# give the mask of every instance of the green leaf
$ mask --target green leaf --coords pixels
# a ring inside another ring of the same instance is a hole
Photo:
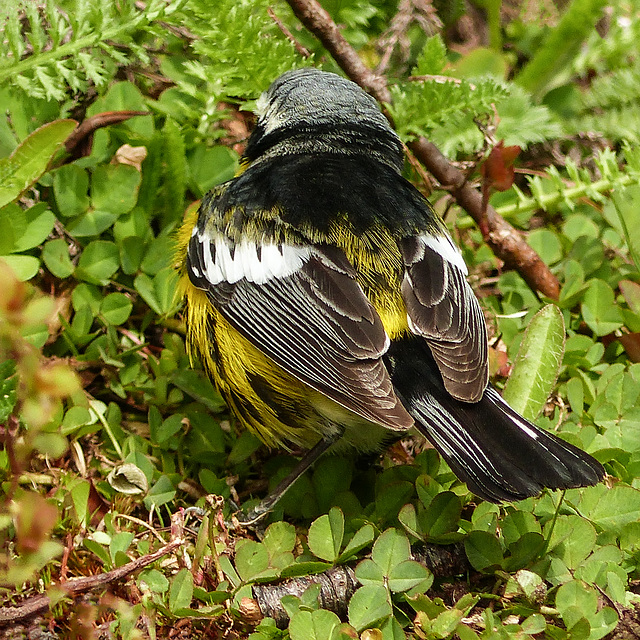
[[[320,609],[312,611],[299,611],[292,617],[288,627],[291,640],[337,640],[340,636],[340,628],[341,622],[337,615],[330,611]]]
[[[24,218],[26,224],[23,232],[21,236],[17,237],[14,245],[13,252],[22,252],[42,244],[51,232],[55,222],[55,217],[52,212],[48,210],[46,203],[39,203],[24,211],[20,211],[20,215]]]
[[[328,515],[321,516],[312,523],[309,529],[308,536],[308,541],[309,547],[313,554],[323,560],[330,562],[334,562],[338,557],[344,534],[344,515],[340,509],[335,507],[330,510]]]
[[[409,542],[405,534],[398,530],[393,528],[389,528],[381,534],[373,545],[372,554],[372,560],[382,569],[384,576],[389,576],[393,567],[411,558],[411,551]]]
[[[385,575],[382,569],[379,565],[369,558],[365,558],[356,566],[355,573],[356,577],[361,584],[384,584],[385,580]]]
[[[136,205],[141,178],[141,174],[135,167],[124,164],[108,165],[99,165],[94,172],[91,181],[91,199],[94,209],[105,211],[117,216],[129,212]]]
[[[0,159],[0,208],[15,200],[45,172],[50,162],[62,146],[67,138],[75,128],[77,124],[74,120],[59,120],[40,127],[25,139],[8,158]]]
[[[544,406],[555,383],[564,353],[565,331],[563,315],[555,305],[550,304],[541,309],[532,319],[526,331],[516,358],[512,372],[503,392],[504,399],[519,413],[530,420],[535,419]]]
[[[271,559],[283,553],[293,551],[296,543],[296,533],[294,525],[284,522],[276,522],[269,525],[266,531],[262,542],[267,549]]]
[[[162,475],[154,485],[152,486],[144,500],[145,507],[150,510],[152,506],[158,507],[174,499],[176,494],[173,484],[168,476]]]
[[[88,504],[90,492],[90,482],[80,479],[70,488],[70,493],[78,523],[83,527],[87,527],[89,515],[91,515],[88,508]]]
[[[235,566],[238,573],[244,582],[251,580],[269,568],[269,556],[267,548],[262,544],[254,541],[245,539],[238,542],[236,549]]]
[[[0,423],[4,423],[12,413],[17,401],[17,394],[16,390],[18,382],[16,374],[16,364],[14,360],[6,360],[0,363]]]
[[[119,265],[119,258],[117,246],[113,242],[100,240],[95,240],[88,244],[81,255],[76,270],[76,277],[94,284],[106,285],[117,270]]]
[[[234,176],[237,166],[237,154],[227,147],[219,145],[207,149],[204,145],[198,145],[193,153],[189,158],[189,166],[191,170],[192,181],[191,185],[197,195],[201,196],[218,184],[230,179]]]
[[[100,307],[100,314],[106,322],[112,325],[121,325],[128,319],[133,307],[131,300],[125,295],[119,292],[115,292],[107,295],[102,301]]]
[[[477,571],[490,572],[500,567],[504,559],[502,548],[498,539],[489,532],[473,530],[465,541],[465,549],[470,563]]]
[[[458,530],[462,506],[460,498],[452,492],[446,491],[435,496],[426,509],[419,517],[420,530],[424,535],[435,538]]]
[[[43,247],[42,254],[42,258],[46,266],[52,274],[58,278],[63,279],[68,277],[73,274],[75,268],[69,256],[69,247],[66,241],[60,237],[46,242]]]
[[[620,309],[616,306],[614,292],[610,285],[599,279],[594,279],[590,282],[589,287],[584,295],[581,309],[584,320],[591,330],[598,336],[608,335],[623,326],[624,321]]]
[[[168,601],[169,610],[174,613],[179,609],[184,609],[190,606],[193,596],[193,591],[194,587],[192,574],[187,568],[183,568],[172,578]]]
[[[559,515],[556,521],[548,545],[549,554],[561,559],[569,569],[577,569],[593,550],[596,540],[596,531],[593,525],[587,520],[575,515]]]
[[[431,574],[428,569],[416,561],[410,560],[406,560],[393,567],[390,572],[388,578],[388,586],[391,591],[396,593],[407,591],[415,587],[429,578]]]
[[[61,216],[66,217],[74,217],[84,212],[89,208],[90,202],[88,195],[89,183],[89,177],[87,171],[75,164],[69,164],[61,167],[55,171],[53,183],[54,194],[57,206]]]
[[[72,236],[79,237],[83,237],[98,236],[112,226],[118,217],[117,214],[108,211],[96,209],[91,209],[76,217],[67,224],[67,229]]]
[[[392,608],[387,589],[383,586],[379,585],[366,585],[361,587],[354,593],[349,602],[348,609],[348,618],[349,622],[359,633],[365,629],[374,626],[392,614]]]
[[[116,558],[118,553],[125,553],[129,548],[134,538],[134,534],[132,532],[124,531],[116,533],[113,535],[109,544],[109,551],[112,561],[116,564]]]
[[[161,444],[180,431],[183,427],[183,417],[178,414],[174,414],[166,418],[156,429],[150,424],[150,440],[155,444]]]
[[[175,271],[171,266],[161,270],[157,275],[152,278],[146,274],[139,274],[134,281],[134,287],[153,311],[160,315],[168,314],[176,308],[177,301],[176,296],[178,277]]]
[[[139,573],[137,580],[138,585],[155,593],[165,593],[169,587],[169,581],[161,572],[156,569],[145,569]]]
[[[617,485],[610,489],[601,486],[594,491],[584,492],[580,507],[581,513],[598,527],[615,532],[621,531],[627,524],[640,520],[640,490],[629,486]],[[592,500],[591,496],[597,496],[595,504],[591,504]]]
[[[22,281],[27,281],[36,275],[39,269],[40,265],[39,259],[33,256],[25,255],[8,255],[4,256],[0,256],[0,260],[3,260],[13,271],[18,279]]]
[[[533,57],[524,67],[516,77],[515,81],[538,98],[542,97],[546,92],[568,80],[572,71],[571,63],[588,35],[593,32],[606,4],[606,0],[573,0],[565,11],[559,23],[549,31],[542,45],[538,47]]]
[[[375,532],[373,526],[370,524],[364,524],[353,536],[338,559],[339,562],[344,562],[372,543],[375,537]]]
[[[123,272],[128,275],[132,275],[139,269],[146,250],[146,245],[142,238],[135,236],[129,236],[122,239],[119,243],[120,260]]]

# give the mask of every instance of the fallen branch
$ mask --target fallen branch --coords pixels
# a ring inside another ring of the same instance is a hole
[[[557,279],[538,255],[524,240],[517,230],[508,223],[490,205],[484,210],[481,193],[466,182],[466,175],[448,160],[436,146],[424,138],[420,138],[408,144],[412,151],[443,187],[449,190],[459,205],[482,227],[486,225],[488,232],[486,239],[496,256],[504,261],[505,265],[518,271],[531,288],[553,299],[558,299],[560,287]],[[373,72],[362,62],[357,53],[344,38],[328,12],[315,0],[287,0],[294,13],[304,26],[318,38],[350,79],[357,83],[382,103],[391,103],[391,95],[385,78]]]
[[[240,606],[243,619],[247,624],[257,624],[263,616],[273,618],[279,628],[286,628],[289,620],[288,614],[281,603],[283,597],[289,595],[300,597],[310,585],[320,584],[319,602],[320,608],[332,611],[344,620],[347,616],[348,604],[353,594],[361,585],[357,579],[353,568],[348,565],[340,565],[321,573],[290,579],[277,584],[254,584],[252,588],[254,599],[245,598]],[[445,546],[433,544],[419,545],[412,553],[413,559],[429,569],[436,578],[450,577],[458,575],[465,575],[470,569],[463,543],[457,543]]]
[[[73,596],[102,587],[126,577],[132,573],[149,565],[167,554],[171,553],[184,544],[183,531],[183,517],[181,512],[177,512],[171,518],[171,541],[166,545],[155,551],[105,573],[71,579],[54,586],[52,588],[65,592],[68,596]],[[21,605],[13,607],[0,607],[0,626],[18,623],[36,615],[40,615],[49,610],[52,600],[49,595],[44,594],[26,599]]]

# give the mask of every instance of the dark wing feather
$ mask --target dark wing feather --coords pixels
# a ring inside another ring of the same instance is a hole
[[[400,246],[406,269],[402,291],[412,332],[425,338],[428,343],[444,381],[445,388],[456,399],[469,402],[476,402],[481,398],[488,382],[488,363],[486,323],[477,299],[465,278],[464,264],[461,257],[447,237],[426,236],[402,239]]]
[[[212,303],[225,319],[255,346],[288,372],[360,416],[394,430],[408,429],[414,423],[396,396],[389,376],[381,358],[388,348],[389,341],[378,315],[354,278],[353,269],[340,250],[300,245],[246,244],[236,246],[216,231],[212,240],[207,231],[196,231],[191,239],[188,251],[188,272],[193,285],[206,291]]]

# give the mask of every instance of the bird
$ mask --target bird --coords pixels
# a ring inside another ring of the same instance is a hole
[[[270,447],[308,451],[293,470],[253,513],[257,518],[268,512],[295,481],[323,452],[374,452],[414,428],[436,448],[459,479],[478,497],[494,503],[517,501],[544,491],[594,485],[604,478],[603,466],[587,453],[518,415],[489,382],[487,325],[479,302],[467,280],[467,267],[444,222],[421,193],[403,176],[404,146],[373,97],[347,78],[311,67],[284,72],[256,102],[256,124],[248,140],[237,176],[206,193],[198,210],[187,216],[177,235],[177,264],[181,292],[186,301],[187,346],[192,356],[198,356],[238,422]]]

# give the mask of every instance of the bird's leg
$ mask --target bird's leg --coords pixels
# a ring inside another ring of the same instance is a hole
[[[332,433],[323,437],[320,441],[304,454],[298,463],[292,470],[276,487],[271,493],[245,515],[240,513],[239,522],[243,525],[252,525],[264,518],[267,514],[284,495],[286,492],[295,482],[329,447],[342,437],[344,431],[344,427],[336,430]]]

